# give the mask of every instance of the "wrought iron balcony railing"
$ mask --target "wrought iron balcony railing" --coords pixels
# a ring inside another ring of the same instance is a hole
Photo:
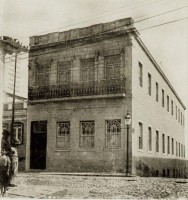
[[[123,78],[122,79],[118,79],[104,80],[100,82],[85,83],[75,84],[72,83],[64,85],[53,85],[41,87],[30,88],[29,91],[29,95],[28,93],[29,100],[34,100],[49,99],[58,98],[69,97],[82,96],[99,95],[112,94],[125,93],[126,80],[127,79]]]

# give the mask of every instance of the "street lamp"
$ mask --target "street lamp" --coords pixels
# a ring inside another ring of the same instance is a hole
[[[129,129],[131,122],[131,117],[128,111],[127,114],[125,117],[125,124],[127,127],[127,156],[126,171],[126,175],[130,174],[129,173]]]

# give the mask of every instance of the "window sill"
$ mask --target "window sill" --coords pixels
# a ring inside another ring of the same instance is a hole
[[[154,153],[157,155],[159,155],[159,152]]]
[[[53,151],[58,152],[70,152],[72,150],[68,149],[56,149]]]
[[[148,151],[149,155],[150,154],[154,153],[152,151]]]
[[[138,149],[138,152],[142,152],[143,153],[144,152],[143,149]]]
[[[102,149],[105,151],[106,152],[107,151],[108,152],[119,151],[123,149],[120,147],[106,147]]]
[[[92,149],[80,148],[79,147],[78,152],[95,152],[96,151],[95,148]]]

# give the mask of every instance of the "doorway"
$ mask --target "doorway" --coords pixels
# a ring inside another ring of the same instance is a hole
[[[31,123],[31,137],[30,154],[30,169],[46,169],[46,156],[47,138],[47,121],[34,121],[32,122]]]

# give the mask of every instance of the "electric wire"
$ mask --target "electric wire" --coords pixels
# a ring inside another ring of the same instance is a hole
[[[162,26],[173,23],[184,20],[188,19],[188,17],[183,17],[185,18],[182,18],[175,20],[170,21],[156,25],[148,27],[147,27],[143,29],[138,30],[139,32],[147,30],[152,28],[156,28],[157,27]],[[124,26],[125,25],[121,26],[105,31],[104,31],[100,33],[94,34],[90,36],[84,38],[82,39],[90,38],[97,35],[102,35],[104,33],[120,28]],[[34,56],[30,56],[29,59],[43,55],[49,54],[51,53],[55,53],[61,51],[62,51],[62,49],[58,50],[60,49],[44,53],[38,54]],[[68,47],[68,49],[76,48],[82,46],[86,45],[84,44],[80,45],[79,45],[75,47],[76,46],[72,47]],[[19,58],[19,60],[21,60],[28,59],[28,57],[23,57],[25,58]],[[6,63],[10,63],[10,61],[8,62],[4,62]],[[114,36],[112,37],[116,37],[118,36]]]

